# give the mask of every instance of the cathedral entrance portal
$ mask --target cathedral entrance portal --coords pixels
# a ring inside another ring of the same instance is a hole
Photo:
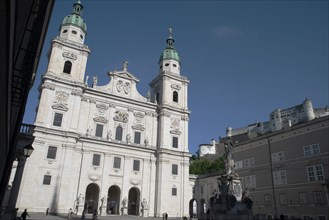
[[[120,190],[118,186],[111,186],[108,191],[107,208],[107,210],[106,208],[108,214],[119,214],[120,196]]]
[[[131,215],[139,215],[139,210],[140,196],[140,192],[138,188],[137,188],[134,187],[129,190],[128,203],[128,214]]]
[[[190,199],[189,208],[189,214],[191,218],[197,218],[198,214],[197,216],[197,203],[196,199],[192,199],[191,201]]]
[[[92,183],[88,185],[86,189],[85,203],[84,208],[87,214],[88,213],[93,213],[95,209],[98,210],[98,206],[99,192],[99,187],[97,184],[93,183]]]

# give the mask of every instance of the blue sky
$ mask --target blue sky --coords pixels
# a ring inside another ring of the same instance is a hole
[[[107,72],[121,66],[124,59],[129,61],[128,70],[141,80],[137,88],[142,95],[146,95],[149,83],[158,73],[158,59],[166,45],[165,41],[168,36],[168,28],[172,26],[175,46],[181,58],[181,74],[188,77],[190,81],[189,90],[189,108],[191,112],[189,127],[189,148],[191,153],[195,154],[199,144],[209,143],[212,138],[217,140],[219,136],[225,136],[225,129],[229,126],[234,128],[243,127],[257,121],[267,121],[271,111],[277,108],[286,108],[299,104],[307,97],[312,100],[314,107],[323,107],[329,103],[328,74],[328,1],[214,1],[188,0],[156,1],[146,0],[142,1],[81,0],[84,7],[83,16],[87,23],[88,34],[85,43],[90,47],[92,52],[88,60],[86,75],[89,75],[90,83],[93,75],[98,76],[98,85],[108,84]],[[55,4],[37,73],[36,81],[30,92],[24,119],[25,123],[34,123],[36,107],[38,103],[38,89],[41,75],[45,73],[48,61],[46,55],[49,50],[51,39],[58,35],[59,26],[65,16],[71,12],[74,0],[57,0]]]

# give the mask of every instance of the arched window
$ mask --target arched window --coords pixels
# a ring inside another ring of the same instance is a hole
[[[122,141],[123,130],[121,126],[119,125],[116,129],[115,140]]]
[[[72,63],[70,61],[66,61],[64,65],[64,67],[63,72],[69,74],[70,74],[72,66]]]
[[[158,91],[156,94],[156,102],[159,103],[159,100],[160,96]]]
[[[174,102],[178,102],[178,93],[179,92],[175,91],[173,93],[173,100]]]

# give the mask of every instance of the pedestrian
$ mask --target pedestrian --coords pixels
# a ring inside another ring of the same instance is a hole
[[[97,220],[97,216],[98,212],[97,214],[97,209],[95,209],[93,215],[93,220]]]
[[[46,211],[46,216],[48,216],[49,212],[49,208],[47,208]]]
[[[84,209],[81,216],[81,219],[85,219],[85,209]]]
[[[21,215],[22,220],[26,220],[26,216],[29,216],[30,217],[28,213],[27,214],[27,209],[25,209],[23,213]]]
[[[72,208],[70,208],[68,214],[67,219],[68,217],[68,220],[72,219],[71,218],[72,212]]]

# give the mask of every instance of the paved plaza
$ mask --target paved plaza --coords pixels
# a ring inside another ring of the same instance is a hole
[[[104,219],[115,220],[162,220],[162,216],[161,218],[151,217],[145,217],[145,218],[138,216],[124,216],[114,215],[110,215],[108,216],[99,216],[98,219],[100,220]],[[59,215],[50,215],[46,216],[45,213],[29,213],[30,217],[27,217],[27,220],[39,220],[43,219],[48,220],[53,220],[68,219],[67,216]],[[81,219],[81,216],[72,215],[71,220],[74,220]],[[182,218],[171,217],[173,218],[168,217],[169,220],[173,220],[182,219]],[[87,219],[92,219],[92,215],[88,215],[84,218]],[[20,216],[20,213],[17,215]]]

